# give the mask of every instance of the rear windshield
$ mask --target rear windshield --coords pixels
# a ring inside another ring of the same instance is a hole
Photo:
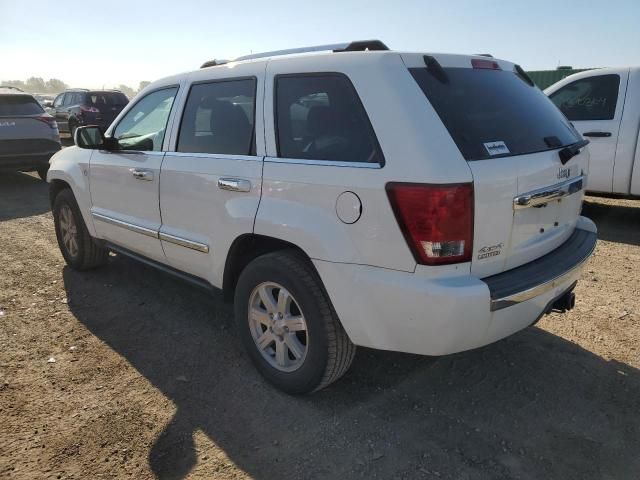
[[[101,106],[123,106],[128,103],[128,99],[124,94],[116,92],[89,92],[87,95],[87,102],[92,105]]]
[[[44,111],[40,104],[31,95],[0,95],[0,116],[12,116],[35,115],[42,114]]]
[[[462,68],[443,68],[445,75],[434,75],[425,68],[411,68],[411,74],[429,100],[466,160],[478,160],[502,156],[520,155],[548,150],[576,143],[581,140],[574,128],[553,103],[536,87],[530,85],[514,72],[501,70]]]

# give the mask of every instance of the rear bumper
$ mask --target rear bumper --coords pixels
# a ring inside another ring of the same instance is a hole
[[[555,300],[574,287],[595,245],[596,227],[589,219],[581,217],[574,235],[564,244],[553,252],[535,261],[499,275],[480,280],[470,275],[447,277],[431,277],[368,266],[340,264],[322,261],[314,261],[335,308],[348,335],[355,344],[373,348],[428,355],[444,355],[483,346],[508,336],[534,323],[549,310]]]
[[[47,165],[51,157],[61,149],[61,144],[57,141],[42,139],[27,139],[23,140],[13,140],[0,142],[0,170],[23,170],[39,168]]]
[[[14,155],[6,156],[0,155],[0,170],[24,170],[35,169],[49,165],[50,158],[57,152],[47,152],[45,153],[34,153],[18,155],[12,154]]]
[[[541,295],[548,291],[553,290],[559,285],[563,285],[571,281],[577,281],[583,264],[591,255],[596,245],[597,235],[595,231],[577,228],[568,240],[555,250],[544,256],[534,261],[511,270],[483,279],[489,288],[491,299],[490,310],[494,311],[509,307]]]

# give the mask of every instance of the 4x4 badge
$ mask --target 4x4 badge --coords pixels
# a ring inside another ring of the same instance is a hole
[[[479,249],[477,259],[484,259],[490,257],[497,256],[501,254],[501,249],[503,248],[504,244],[501,242],[495,245],[485,246]]]

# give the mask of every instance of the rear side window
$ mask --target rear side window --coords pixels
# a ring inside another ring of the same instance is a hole
[[[445,68],[432,74],[425,68],[411,68],[410,72],[428,99],[466,160],[478,160],[502,156],[511,156],[538,152],[573,144],[580,140],[579,135],[563,115],[539,89],[530,85],[513,71],[474,68]]]
[[[603,75],[580,79],[566,85],[550,95],[550,99],[565,115],[570,121],[593,120],[610,120],[614,118],[618,95],[620,80],[619,75]]]
[[[0,95],[0,116],[12,116],[35,115],[42,114],[44,111],[41,105],[30,95]]]
[[[383,163],[383,157],[369,120],[353,86],[345,75],[332,74],[292,75],[276,76],[276,112],[275,116],[279,156],[285,158],[354,162]]]
[[[178,138],[177,152],[241,155],[254,155],[255,149],[254,133],[255,99],[256,83],[255,79],[238,79],[196,84],[191,87],[184,111]]]
[[[88,92],[86,102],[97,107],[104,106],[117,106],[121,107],[125,106],[128,102],[127,98],[124,94],[116,92]]]

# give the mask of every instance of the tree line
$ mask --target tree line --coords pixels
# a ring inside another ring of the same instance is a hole
[[[56,78],[52,78],[46,81],[40,77],[29,77],[26,81],[20,80],[14,80],[0,81],[0,85],[16,87],[26,92],[32,93],[49,94],[57,94],[69,88],[68,84],[61,80]],[[130,99],[141,90],[151,83],[148,81],[141,81],[139,84],[137,89],[121,84],[115,88],[121,91]]]

